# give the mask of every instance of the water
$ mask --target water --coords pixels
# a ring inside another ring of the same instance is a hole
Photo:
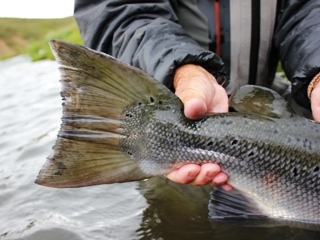
[[[208,220],[208,203],[211,187],[202,187],[184,186],[172,183],[163,178],[154,178],[147,181],[128,183],[97,186],[77,189],[52,189],[34,184],[35,179],[46,158],[50,153],[60,126],[61,108],[59,74],[56,63],[52,61],[42,61],[33,63],[25,56],[20,57],[0,62],[0,220],[0,239],[56,240],[107,239],[213,239],[221,240],[261,239],[320,239],[319,233],[284,227],[271,228],[267,227],[251,227],[221,223],[213,223]]]

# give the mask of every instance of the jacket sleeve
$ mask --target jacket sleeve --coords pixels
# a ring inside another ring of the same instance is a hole
[[[307,1],[303,0],[286,0],[284,6],[280,9],[281,14],[275,33],[275,46],[279,51],[279,55],[282,66],[288,78],[292,83],[292,96],[299,105],[310,109],[310,101],[307,96],[307,89],[312,78],[320,72],[320,0],[311,0]]]
[[[211,73],[218,79],[221,75],[225,75],[223,62],[216,54],[201,47],[190,37],[185,32],[179,24],[174,9],[173,1],[148,1],[100,0],[91,1],[83,0],[75,0],[75,17],[81,33],[85,45],[89,47],[109,54],[127,63],[143,70],[165,84],[169,89],[173,89],[172,82],[175,69],[182,64],[191,63],[201,65]]]

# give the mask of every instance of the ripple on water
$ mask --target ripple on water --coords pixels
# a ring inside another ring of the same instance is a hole
[[[99,239],[113,235],[116,240],[120,235],[125,239],[129,236],[134,236],[135,232],[139,225],[143,208],[145,207],[145,200],[136,189],[137,183],[133,183],[76,189],[51,189],[33,184],[36,176],[50,152],[53,145],[60,125],[61,109],[59,74],[56,63],[52,61],[43,61],[32,63],[27,59],[23,58],[10,62],[0,63],[0,84],[6,88],[0,88],[0,112],[1,116],[0,129],[0,238],[23,239]],[[122,227],[128,227],[125,232]],[[120,226],[122,231],[117,230]]]

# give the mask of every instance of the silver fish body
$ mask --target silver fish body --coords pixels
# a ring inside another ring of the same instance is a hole
[[[240,112],[235,112],[209,115],[198,121],[193,121],[184,117],[182,103],[174,94],[157,81],[140,70],[125,64],[107,55],[74,44],[53,40],[50,45],[60,65],[62,89],[63,109],[62,125],[52,153],[39,173],[36,183],[52,187],[81,187],[93,185],[135,181],[165,174],[188,163],[202,164],[209,162],[219,163],[229,176],[229,181],[248,201],[240,212],[247,216],[258,215],[273,219],[312,224],[318,229],[320,224],[320,124],[296,116],[285,101],[275,93],[264,88],[251,86],[242,87],[230,97],[230,105]],[[239,199],[231,196],[219,202],[223,207],[231,199]],[[247,210],[249,204],[253,210]],[[236,202],[228,205],[236,206]]]
[[[167,110],[171,108],[170,103],[162,102],[160,107],[157,103],[158,99],[154,99],[155,104],[147,106],[140,105],[132,106],[124,111],[124,122],[123,131],[128,135],[120,141],[120,147],[130,158],[138,163],[143,171],[158,175],[161,168],[161,174],[165,174],[174,167],[179,167],[187,162],[201,164],[209,162],[218,162],[230,177],[230,184],[254,198],[259,200],[260,207],[266,215],[278,218],[306,221],[320,223],[320,172],[319,168],[320,150],[320,125],[294,115],[287,118],[273,118],[256,114],[240,113],[214,114],[206,117],[199,121],[192,121],[187,119],[182,115],[182,111]]]

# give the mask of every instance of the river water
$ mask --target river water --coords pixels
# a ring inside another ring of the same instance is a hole
[[[61,113],[61,106],[59,74],[55,61],[41,61],[32,63],[25,55],[12,59],[0,62],[0,239],[56,240],[105,239],[177,239],[256,240],[271,239],[275,240],[294,239],[320,239],[319,232],[306,231],[285,227],[255,227],[243,226],[239,224],[217,223],[208,221],[208,203],[210,195],[211,187],[180,186],[160,177],[140,182],[105,185],[74,189],[54,189],[36,185],[34,181],[46,158],[50,153],[59,129]]]

